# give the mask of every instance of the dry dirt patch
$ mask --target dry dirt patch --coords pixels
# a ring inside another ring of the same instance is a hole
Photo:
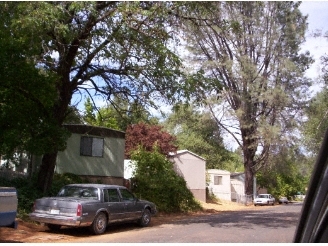
[[[17,229],[10,228],[0,227],[0,243],[16,243],[21,242],[28,243],[63,242],[68,242],[73,241],[78,237],[86,237],[90,235],[88,231],[79,229],[74,231],[74,233],[55,233],[48,230],[46,226],[37,224],[30,222],[26,222],[18,219],[18,225]],[[195,216],[204,214],[215,213],[220,213],[226,211],[235,211],[255,209],[263,209],[266,207],[255,207],[252,205],[247,206],[239,204],[232,202],[222,202],[218,204],[210,203],[205,203],[201,202],[202,208],[203,206],[203,211],[185,214],[184,213],[174,214],[164,214],[160,213],[156,216],[152,218],[151,226],[156,226],[162,224],[168,223],[177,220],[190,216]]]

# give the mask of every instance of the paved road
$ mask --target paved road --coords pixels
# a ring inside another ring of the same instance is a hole
[[[293,239],[294,234],[300,214],[302,203],[294,204],[272,206],[268,207],[258,207],[255,209],[240,211],[206,215],[182,219],[168,224],[164,224],[145,228],[139,228],[133,225],[122,225],[110,226],[104,235],[94,236],[80,239],[72,241],[72,243],[84,242],[117,243],[291,243]]]

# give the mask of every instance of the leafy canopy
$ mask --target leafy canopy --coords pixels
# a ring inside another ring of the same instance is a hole
[[[225,149],[220,129],[209,113],[198,111],[196,107],[180,104],[176,104],[172,113],[168,114],[165,120],[162,124],[170,133],[176,136],[177,142],[179,149],[186,149],[195,153],[206,159],[206,166],[208,169],[213,168],[228,170],[233,172],[242,170],[242,163],[235,154]]]
[[[55,143],[49,144],[50,139],[56,139],[56,143],[61,150],[65,145],[64,139],[56,136],[65,135],[66,137],[66,132],[56,126],[51,114],[51,108],[53,107],[56,97],[54,82],[57,78],[55,74],[40,68],[36,67],[30,57],[35,54],[35,50],[28,49],[29,44],[26,40],[12,34],[11,29],[11,16],[15,14],[13,3],[2,3],[2,7],[0,10],[0,107],[0,155],[5,155],[9,160],[16,151],[27,151],[33,154],[41,154],[48,151],[52,151]]]

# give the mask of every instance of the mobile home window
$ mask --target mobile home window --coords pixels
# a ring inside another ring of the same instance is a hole
[[[222,185],[222,176],[214,176],[214,185]]]
[[[80,147],[80,155],[83,156],[102,157],[103,157],[104,141],[104,139],[103,138],[99,138],[82,136],[81,138]]]

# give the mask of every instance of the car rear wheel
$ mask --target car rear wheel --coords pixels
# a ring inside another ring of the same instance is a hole
[[[62,225],[51,224],[47,224],[47,227],[52,231],[56,231],[60,230],[61,226]]]
[[[138,224],[143,227],[144,227],[148,226],[151,220],[151,214],[149,209],[145,209],[142,216],[138,221]]]
[[[91,232],[97,235],[104,233],[107,227],[107,217],[105,213],[101,212],[97,214],[91,226],[90,225]]]

